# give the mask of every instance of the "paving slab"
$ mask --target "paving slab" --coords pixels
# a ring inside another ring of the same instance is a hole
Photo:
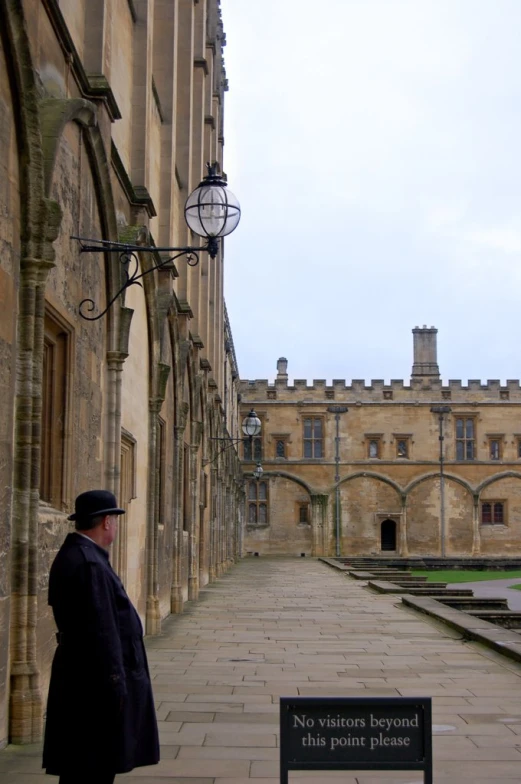
[[[259,558],[242,560],[230,572],[202,591],[199,601],[188,604],[186,613],[166,619],[161,635],[146,640],[162,741],[162,760],[158,766],[138,769],[116,778],[116,784],[276,784],[279,780],[279,700],[281,696],[405,696],[432,697],[433,709],[434,781],[443,784],[510,784],[521,781],[521,664],[464,638],[459,632],[402,604],[399,596],[374,593],[358,581],[316,559]],[[0,752],[0,781],[4,784],[41,784],[58,782],[41,771],[41,746],[10,747]],[[415,772],[357,771],[291,772],[289,784],[310,784],[341,781],[345,784],[421,784],[423,775]]]

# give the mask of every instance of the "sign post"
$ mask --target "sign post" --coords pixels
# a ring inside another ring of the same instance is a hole
[[[288,772],[293,770],[423,770],[424,784],[432,784],[432,711],[430,698],[391,698],[296,697],[280,699],[280,784],[288,784]]]

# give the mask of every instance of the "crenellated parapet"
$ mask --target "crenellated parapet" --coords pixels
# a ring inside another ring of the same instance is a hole
[[[333,379],[330,385],[325,379],[315,379],[311,382],[304,379],[296,379],[290,385],[287,371],[288,359],[282,356],[277,362],[277,375],[273,383],[266,379],[244,380],[239,383],[243,401],[260,402],[274,400],[291,403],[319,403],[331,400],[352,405],[367,403],[381,403],[426,404],[444,401],[465,405],[476,405],[484,403],[512,402],[521,403],[521,385],[519,380],[507,380],[503,386],[499,379],[490,379],[483,383],[479,378],[466,381],[450,379],[446,384],[440,379],[437,358],[437,328],[424,326],[413,328],[413,349],[414,359],[410,381],[391,379],[389,384],[383,379],[373,379],[369,382],[363,379],[352,379],[350,383],[344,379]]]
[[[243,400],[268,401],[273,400],[291,402],[323,402],[333,400],[344,403],[375,403],[392,401],[403,403],[426,403],[443,400],[464,404],[496,403],[501,401],[521,403],[521,384],[519,380],[507,380],[505,384],[496,379],[490,379],[485,382],[475,379],[465,381],[452,379],[445,383],[438,379],[412,378],[409,382],[399,379],[393,379],[388,383],[381,379],[373,379],[369,381],[361,379],[352,379],[350,383],[344,379],[333,379],[329,385],[325,379],[315,379],[310,382],[304,379],[296,379],[290,384],[287,378],[278,377],[273,383],[266,379],[240,380],[240,390]]]

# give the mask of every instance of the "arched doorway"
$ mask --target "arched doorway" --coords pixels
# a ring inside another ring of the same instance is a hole
[[[381,524],[381,551],[396,551],[396,532],[397,526],[395,521],[391,519],[386,519]]]

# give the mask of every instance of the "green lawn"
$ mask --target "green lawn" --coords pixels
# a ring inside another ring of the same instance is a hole
[[[473,582],[488,580],[505,579],[519,577],[521,578],[521,570],[504,571],[452,570],[424,570],[420,571],[414,570],[411,573],[416,576],[428,576],[428,582],[443,582],[450,583]],[[521,590],[521,585],[516,587]]]
[[[509,586],[509,588],[512,588],[517,590],[521,590],[521,583],[520,583],[513,585]]]

